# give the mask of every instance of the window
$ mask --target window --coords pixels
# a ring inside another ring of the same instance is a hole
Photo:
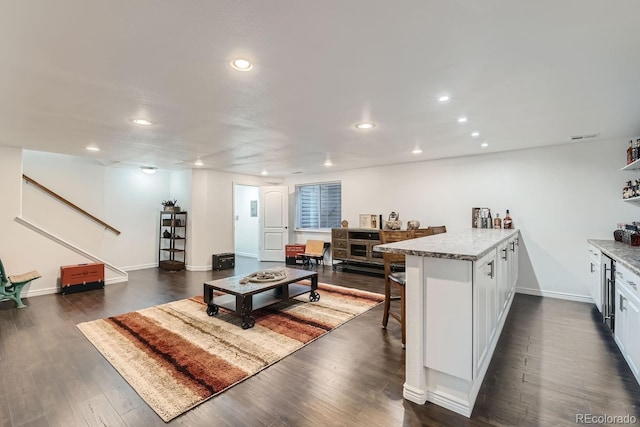
[[[340,227],[341,223],[341,182],[332,182],[330,183],[324,183],[300,185],[296,185],[296,229],[326,229]]]

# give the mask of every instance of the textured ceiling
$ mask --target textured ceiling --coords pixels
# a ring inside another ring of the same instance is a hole
[[[598,134],[601,140],[619,140],[640,135],[640,40],[637,23],[640,7],[638,0],[490,1],[423,0],[398,2],[373,0],[285,1],[66,0],[2,1],[0,25],[0,145],[98,158],[103,164],[151,165],[170,170],[189,168],[200,158],[205,168],[256,175],[265,169],[273,176],[326,171],[323,162],[329,157],[335,170],[568,143],[571,135]],[[231,59],[244,56],[255,64],[251,72],[238,72],[230,67]],[[355,129],[355,123],[372,120],[377,127],[367,131]],[[129,120],[140,116],[154,122],[151,127],[140,127]],[[86,152],[87,145],[100,147],[100,153]],[[437,101],[445,93],[452,99],[444,104]],[[418,156],[410,152],[418,145],[423,151]],[[460,116],[469,117],[466,124],[457,123]],[[469,136],[474,129],[480,132],[479,139]]]

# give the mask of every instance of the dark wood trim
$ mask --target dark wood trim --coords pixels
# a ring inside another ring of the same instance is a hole
[[[69,201],[46,187],[33,179],[23,174],[22,177],[27,183],[32,184],[38,188],[51,196],[84,215],[103,226],[107,229],[113,232],[117,235],[121,235],[120,231],[101,220]]]

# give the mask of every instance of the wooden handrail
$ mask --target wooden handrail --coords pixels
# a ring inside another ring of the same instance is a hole
[[[84,215],[103,226],[107,229],[112,231],[117,235],[121,235],[120,231],[101,220],[79,207],[56,193],[39,183],[33,179],[23,174],[22,176],[25,181],[32,184],[43,191],[56,199],[60,201]]]

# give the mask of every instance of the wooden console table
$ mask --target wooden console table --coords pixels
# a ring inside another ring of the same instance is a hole
[[[373,247],[380,244],[380,235],[379,230],[373,229],[335,228],[332,231],[332,266],[334,270],[338,265],[343,263],[348,265],[352,263],[369,265],[379,267],[384,265],[382,253],[373,251]],[[337,265],[336,261],[340,261]]]

